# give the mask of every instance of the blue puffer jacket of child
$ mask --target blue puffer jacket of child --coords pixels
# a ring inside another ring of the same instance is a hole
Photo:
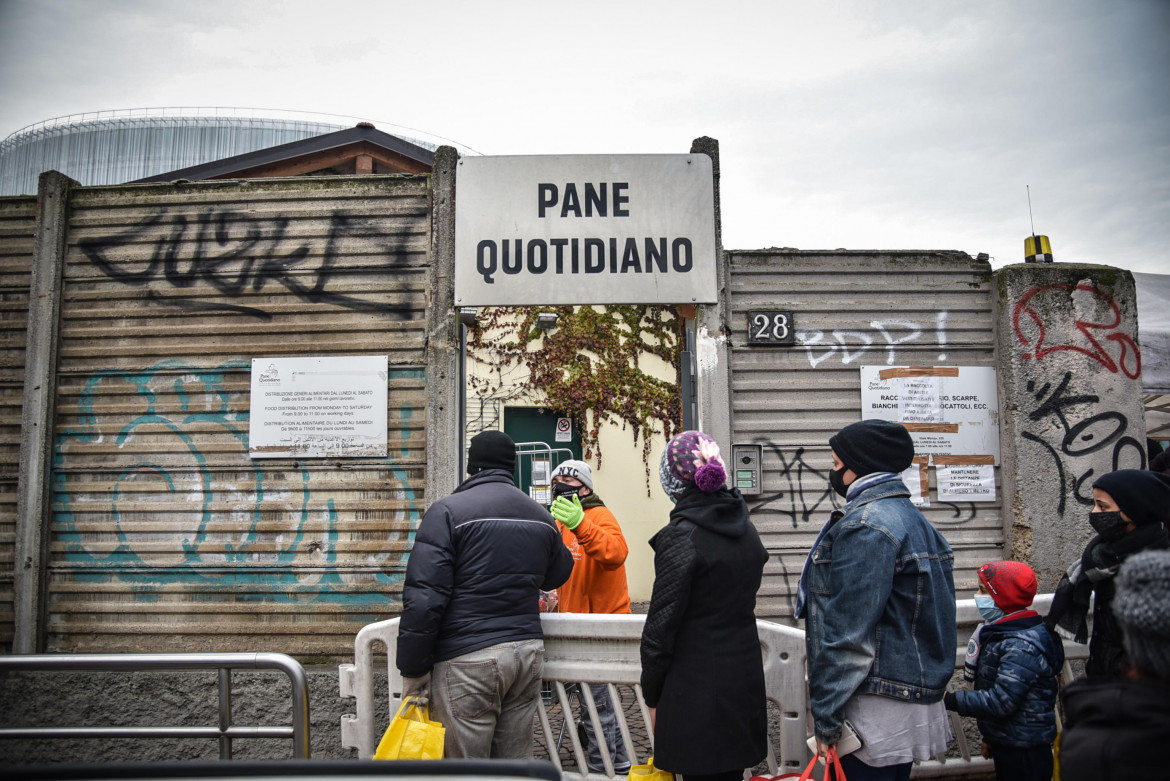
[[[1050,745],[1056,737],[1055,705],[1058,691],[1058,677],[1065,661],[1061,640],[1045,626],[1041,617],[1029,610],[1027,615],[986,625],[980,633],[981,649],[976,668],[974,690],[954,691],[956,710],[961,716],[975,716],[984,739],[988,744],[1022,748]]]

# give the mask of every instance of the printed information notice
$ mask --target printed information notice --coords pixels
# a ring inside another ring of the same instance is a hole
[[[386,457],[387,453],[387,401],[388,356],[366,356],[252,359],[249,434],[249,453],[252,458]]]
[[[992,502],[996,500],[994,469],[993,465],[976,465],[946,466],[938,465],[936,471],[939,501]]]

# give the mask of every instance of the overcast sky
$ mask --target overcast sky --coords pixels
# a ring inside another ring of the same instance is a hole
[[[448,140],[484,154],[687,153],[693,138],[712,135],[721,145],[724,246],[732,250],[790,246],[805,249],[953,249],[991,254],[995,267],[1023,261],[1023,239],[1031,233],[1026,186],[1030,186],[1036,232],[1050,235],[1057,261],[1103,263],[1140,271],[1170,274],[1170,0],[783,2],[771,0],[532,2],[221,0],[0,0],[0,138],[38,121],[69,114],[140,107],[235,106],[322,112],[367,119],[389,132]]]

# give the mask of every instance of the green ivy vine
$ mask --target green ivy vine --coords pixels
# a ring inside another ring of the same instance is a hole
[[[649,491],[651,435],[661,431],[668,439],[680,430],[681,420],[679,368],[684,323],[672,306],[610,306],[504,307],[484,308],[468,333],[468,358],[490,367],[489,378],[468,377],[473,393],[488,396],[499,393],[507,375],[518,366],[527,370],[528,378],[511,397],[541,404],[573,418],[586,459],[596,455],[599,469],[602,457],[598,436],[601,425],[607,422],[621,423],[622,430],[631,429],[636,446],[640,438]],[[674,382],[663,381],[639,369],[639,358],[653,354],[675,368]],[[555,312],[558,316],[558,326],[547,332],[537,327],[536,318],[542,312]]]

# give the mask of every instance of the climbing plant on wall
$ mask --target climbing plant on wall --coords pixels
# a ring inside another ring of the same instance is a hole
[[[485,376],[469,377],[470,388],[477,395],[542,404],[574,419],[586,459],[596,455],[600,468],[601,458],[598,436],[601,425],[610,421],[632,431],[635,444],[641,439],[643,460],[649,476],[650,437],[659,430],[668,438],[679,430],[681,413],[678,371],[683,324],[672,306],[499,307],[483,309],[476,324],[468,330],[468,357],[490,368]],[[654,355],[676,368],[673,381],[664,381],[642,370],[641,358]],[[544,311],[558,314],[558,325],[548,332],[537,327],[537,316]]]

